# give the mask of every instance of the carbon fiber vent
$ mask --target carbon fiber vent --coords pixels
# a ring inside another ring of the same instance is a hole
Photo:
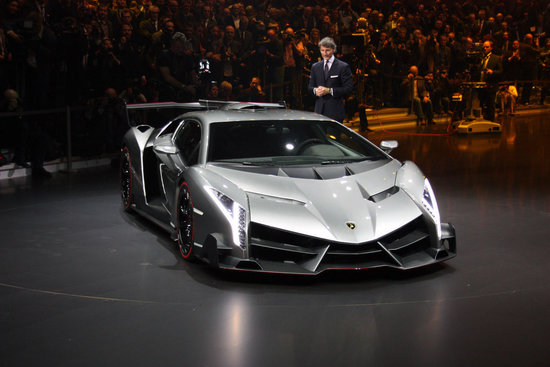
[[[430,247],[428,230],[421,216],[401,228],[377,240],[359,244],[349,243],[335,243],[321,239],[313,238],[276,229],[255,223],[250,224],[250,258],[257,261],[260,265],[264,262],[272,263],[293,263],[301,267],[306,271],[317,272],[328,269],[367,268],[372,267],[389,266],[403,268],[413,267],[416,262],[431,256],[427,251]]]
[[[369,200],[376,203],[385,199],[395,194],[399,191],[399,187],[394,186],[377,194],[371,196],[367,198]]]

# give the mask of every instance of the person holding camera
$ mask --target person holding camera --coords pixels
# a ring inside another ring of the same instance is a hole
[[[518,94],[517,90],[514,84],[506,84],[501,86],[497,94],[497,98],[500,102],[501,107],[501,111],[498,115],[502,115],[506,114],[505,108],[508,104],[510,107],[510,111],[509,115],[514,117],[515,113],[515,107],[516,101]]]
[[[295,32],[291,27],[287,27],[283,33],[283,57],[284,79],[285,85],[284,90],[284,94],[287,99],[287,103],[291,106],[295,107],[298,102],[298,98],[299,92],[298,88],[302,88],[302,72],[304,65],[305,46],[300,38],[296,36]]]
[[[266,71],[266,82],[271,85],[271,91],[272,89],[271,97],[272,101],[278,102],[284,99],[283,95],[284,69],[284,47],[282,39],[279,36],[276,28],[270,28],[267,32],[267,41],[265,45],[265,53],[267,70]]]
[[[255,76],[251,78],[248,88],[243,89],[239,98],[241,101],[262,102],[267,102],[267,97],[266,93],[262,89],[261,82],[260,78]]]
[[[511,49],[507,52],[503,54],[504,62],[504,80],[516,81],[520,78],[522,71],[522,54],[520,48],[520,44],[519,40],[513,40]]]

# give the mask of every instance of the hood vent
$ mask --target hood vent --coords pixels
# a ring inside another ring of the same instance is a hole
[[[319,180],[325,180],[344,177],[349,176],[355,174],[346,166],[330,166],[324,167],[319,166],[315,167],[285,167],[279,169],[279,176],[286,177],[299,178]]]
[[[395,194],[399,191],[399,188],[395,186],[391,187],[388,189],[373,195],[370,195],[367,191],[361,184],[357,183],[358,188],[363,198],[372,202],[376,203],[381,201]]]
[[[371,196],[367,198],[369,200],[375,203],[379,202],[395,194],[400,190],[397,186],[394,186],[377,194]]]

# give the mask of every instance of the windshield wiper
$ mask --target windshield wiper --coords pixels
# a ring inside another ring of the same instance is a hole
[[[244,161],[240,163],[243,165],[254,166],[273,166],[276,164],[272,161]]]
[[[368,159],[367,157],[363,157],[359,158],[352,158],[340,159],[326,160],[321,162],[322,165],[343,164],[346,163],[353,163],[361,161]]]

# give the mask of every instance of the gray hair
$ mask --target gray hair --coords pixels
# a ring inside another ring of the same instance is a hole
[[[175,32],[170,40],[175,41],[187,42],[187,38],[183,33],[179,32]]]
[[[337,48],[337,46],[335,42],[332,38],[328,37],[324,37],[326,38],[321,39],[318,45],[319,49],[322,45],[324,47],[333,49],[335,52]]]
[[[172,44],[176,42],[182,42],[183,44],[184,49],[187,50],[192,49],[192,44],[184,34],[180,32],[175,32],[171,39],[171,42]]]

